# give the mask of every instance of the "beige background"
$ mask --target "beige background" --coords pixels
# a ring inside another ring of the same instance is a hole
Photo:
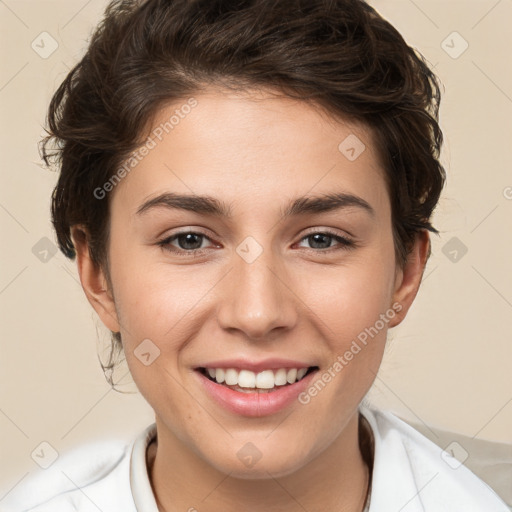
[[[437,1],[427,0],[376,1],[370,2],[397,27],[409,44],[419,49],[436,69],[446,89],[443,97],[441,122],[446,141],[443,158],[449,181],[434,220],[442,236],[433,238],[433,254],[427,268],[422,288],[405,322],[391,332],[386,356],[369,398],[374,404],[388,408],[409,421],[429,424],[484,439],[512,443],[512,273],[510,269],[512,242],[512,185],[511,162],[512,73],[510,63],[512,4],[510,0]],[[108,388],[97,359],[97,342],[108,343],[108,334],[96,318],[79,285],[75,265],[58,252],[44,263],[33,253],[44,236],[54,241],[49,214],[49,198],[57,176],[41,168],[36,146],[51,95],[84,50],[86,40],[107,3],[103,0],[28,1],[0,0],[0,70],[1,148],[0,227],[2,235],[0,282],[1,353],[0,358],[0,499],[37,467],[30,454],[45,440],[59,452],[96,438],[130,439],[154,419],[151,411],[127,376],[125,389],[133,394],[120,394]],[[56,52],[44,59],[30,47],[45,37],[45,50],[51,49],[49,36],[39,36],[45,30],[59,44]],[[454,237],[467,248],[467,253],[454,263],[446,244]],[[470,46],[456,59],[443,50],[442,41],[452,55],[464,47],[462,38],[451,35],[455,30]]]

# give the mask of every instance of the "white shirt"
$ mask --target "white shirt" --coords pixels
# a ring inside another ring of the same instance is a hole
[[[375,445],[369,512],[510,512],[508,507],[491,488],[440,448],[406,423],[389,412],[366,407],[361,405],[359,409],[371,426]],[[129,445],[122,442],[98,442],[85,444],[60,456],[54,464],[45,470],[39,470],[17,486],[0,502],[0,512],[99,512],[158,512],[147,471],[146,458],[146,449],[156,435],[156,424],[152,423]],[[192,504],[199,512],[203,508],[200,503]]]

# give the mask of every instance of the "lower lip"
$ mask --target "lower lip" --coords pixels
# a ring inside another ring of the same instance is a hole
[[[274,414],[284,409],[289,406],[296,400],[298,401],[298,395],[306,389],[309,385],[311,380],[318,370],[313,371],[297,382],[286,386],[277,390],[266,393],[253,392],[249,393],[239,392],[217,383],[209,379],[199,371],[197,369],[194,373],[198,375],[199,379],[207,394],[218,404],[228,410],[236,414],[245,416],[258,417]]]

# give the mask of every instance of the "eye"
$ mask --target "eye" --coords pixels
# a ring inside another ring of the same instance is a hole
[[[196,232],[187,231],[183,232],[177,233],[159,242],[158,244],[167,250],[174,253],[195,253],[203,249],[202,242],[206,239],[210,240],[206,235]],[[177,248],[171,244],[176,241],[178,244],[179,248]]]
[[[206,240],[211,240],[208,236],[199,232],[186,231],[177,233],[157,243],[159,246],[172,253],[192,256],[201,254],[205,248],[202,243]],[[314,246],[308,250],[316,252],[329,252],[344,249],[351,249],[356,247],[355,242],[348,238],[337,234],[328,230],[312,232],[303,237],[300,242],[307,240]],[[337,242],[338,246],[332,247],[331,245],[332,241]],[[176,243],[178,247],[173,244]]]
[[[337,234],[328,230],[324,230],[310,233],[301,239],[301,241],[308,240],[313,247],[311,250],[326,252],[330,252],[331,250],[348,249],[355,248],[356,245],[354,241],[346,237]],[[330,245],[332,241],[338,242],[338,247],[331,247]]]

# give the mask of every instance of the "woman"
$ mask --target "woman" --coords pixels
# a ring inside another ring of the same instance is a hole
[[[503,501],[463,465],[455,471],[440,457],[441,450],[395,416],[362,405],[381,363],[388,329],[402,322],[415,298],[430,251],[429,232],[437,232],[430,221],[446,177],[438,160],[443,138],[438,123],[439,85],[425,62],[375,10],[360,0],[118,1],[111,2],[82,60],[69,74],[52,99],[43,157],[60,163],[61,174],[53,196],[52,215],[61,250],[77,262],[84,293],[112,335],[113,353],[122,349],[136,385],[155,412],[155,421],[128,447],[91,445],[64,456],[57,467],[28,484],[16,510],[49,511],[279,511],[508,511]]]

